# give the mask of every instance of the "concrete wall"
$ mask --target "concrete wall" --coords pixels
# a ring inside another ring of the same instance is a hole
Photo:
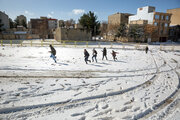
[[[91,40],[92,37],[90,32],[85,31],[87,30],[75,29],[71,29],[61,28],[57,28],[55,32],[55,37],[53,37],[57,40]]]
[[[0,39],[8,40],[21,39],[27,39],[28,37],[28,35],[26,34],[1,34],[0,37]]]
[[[172,14],[171,19],[171,24],[169,25],[173,26],[176,25],[180,25],[180,8],[175,8],[177,9],[169,9],[168,8],[167,13],[171,13]]]

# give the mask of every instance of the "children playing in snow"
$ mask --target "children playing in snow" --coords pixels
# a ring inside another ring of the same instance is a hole
[[[103,60],[105,56],[107,61],[107,51],[105,46],[103,50],[102,53],[103,51],[103,56],[102,60]]]
[[[92,61],[88,60],[89,56],[89,54],[87,50],[85,48],[84,50],[84,55],[86,64],[89,64],[87,63]]]
[[[146,55],[149,49],[147,45],[145,49]]]
[[[93,49],[93,53],[92,56],[93,54],[92,58],[92,62],[94,62],[94,58],[97,64],[97,58],[96,60],[97,55],[97,51],[94,49],[96,48]]]
[[[112,52],[113,53],[111,53],[113,57],[114,61],[118,60],[117,59],[116,54],[119,52],[115,52],[113,49]]]
[[[56,64],[56,58],[55,54],[56,56],[56,51],[54,47],[50,44],[49,46],[51,50],[52,51],[48,51],[52,54],[50,56],[54,61]]]

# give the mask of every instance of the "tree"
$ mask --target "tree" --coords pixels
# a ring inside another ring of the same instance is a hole
[[[0,18],[0,33],[3,29],[2,28],[3,25],[4,27],[4,24],[2,24],[2,20]]]
[[[9,18],[9,22],[10,28],[14,28],[15,27],[15,23],[13,22],[11,18]]]
[[[14,26],[16,29],[19,24],[20,26],[20,22],[18,18],[17,17],[14,21],[15,25],[14,23],[15,26]]]
[[[144,28],[143,27],[136,24],[137,25],[131,25],[129,28],[129,32],[128,33],[129,37],[133,38],[135,41],[136,42],[140,42],[138,39],[142,37],[144,34]]]
[[[27,24],[25,20],[23,19],[21,22],[23,27],[27,28]]]
[[[74,29],[75,21],[76,20],[71,19],[66,21],[65,22],[66,29],[67,28],[73,27]]]
[[[114,36],[115,37],[118,31],[118,29],[119,25],[115,24],[108,24],[108,34]]]
[[[100,35],[103,36],[105,34],[107,34],[108,23],[105,21],[101,23],[100,28]]]
[[[93,12],[89,11],[90,12],[86,14],[82,14],[84,15],[80,17],[79,22],[82,26],[85,30],[86,29],[91,32],[91,35],[94,36],[98,35],[100,33],[99,30],[100,26],[100,22],[98,20],[97,22],[97,17]]]
[[[152,38],[150,39],[154,38],[157,38],[158,36],[157,26],[152,25],[148,24],[147,24],[144,29],[146,42],[147,42],[147,38]]]
[[[126,37],[127,35],[127,28],[126,24],[122,23],[121,23],[115,36],[118,37]]]

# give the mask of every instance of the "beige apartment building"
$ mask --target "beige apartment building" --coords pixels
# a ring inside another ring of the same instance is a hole
[[[180,8],[177,8],[173,9],[168,9],[167,12],[168,13],[172,14],[171,19],[170,27],[171,26],[180,25]]]

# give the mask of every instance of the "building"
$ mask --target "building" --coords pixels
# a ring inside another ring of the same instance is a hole
[[[145,6],[147,7],[138,8],[137,10],[137,14],[132,16],[129,16],[129,24],[133,22],[131,21],[143,20],[147,20],[148,22],[148,24],[156,26],[158,35],[158,38],[157,39],[153,39],[150,41],[154,41],[165,42],[168,38],[168,33],[169,27],[171,20],[170,22],[171,14],[169,13],[155,12],[155,7],[149,6]]]
[[[48,29],[56,29],[57,27],[57,21],[59,20],[50,18],[48,20]]]
[[[48,21],[48,27],[49,31],[48,34],[48,38],[53,39],[54,37],[54,32],[55,30],[58,26],[58,20],[56,19],[49,18],[47,19]]]
[[[125,13],[118,13],[120,12],[116,13],[112,15],[108,16],[108,29],[107,27],[108,31],[107,29],[107,35],[104,36],[104,38],[110,40],[114,40],[115,38],[115,36],[117,32],[120,25],[121,24],[128,24],[128,20],[130,15],[131,15],[133,14]]]
[[[19,15],[21,16],[17,16],[17,18],[19,21],[19,25],[23,25],[24,23],[27,24],[27,20],[25,16],[23,15]]]
[[[148,24],[148,20],[133,20],[132,22],[131,20],[129,24],[131,25],[136,24],[140,25],[144,25]]]
[[[174,9],[168,9],[167,12],[168,13],[172,14],[171,19],[171,21],[169,31],[169,39],[173,41],[177,41],[180,42],[180,8],[176,8]]]
[[[2,25],[1,29],[5,29],[6,30],[10,28],[9,22],[9,18],[7,14],[4,13],[6,12],[1,12],[0,10],[0,16],[1,24],[3,24],[3,27]]]
[[[120,25],[121,23],[128,24],[128,17],[133,14],[125,13],[118,13],[108,16],[108,25]]]
[[[175,41],[176,42],[180,42],[180,25],[175,25],[177,26],[170,26],[169,31],[169,40]]]
[[[46,17],[42,17],[39,19],[30,19],[30,33],[35,36],[35,35],[39,37],[36,38],[48,38],[48,19]]]
[[[167,12],[168,13],[172,14],[171,19],[170,27],[171,26],[180,25],[180,8],[175,8],[177,9],[168,9]]]

